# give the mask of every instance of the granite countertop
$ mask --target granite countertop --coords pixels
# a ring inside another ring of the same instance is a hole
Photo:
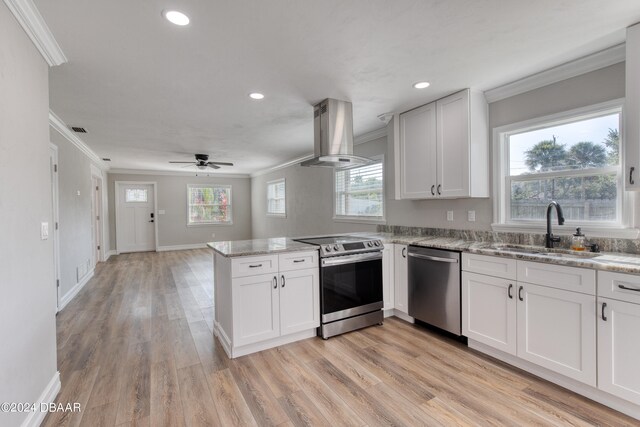
[[[579,253],[574,257],[563,257],[560,251],[542,249],[541,253],[524,253],[495,249],[502,243],[490,242],[480,242],[449,237],[429,236],[412,236],[398,235],[391,233],[357,232],[350,235],[379,239],[384,243],[390,243],[412,245],[465,252],[537,262],[627,273],[640,274],[640,255],[621,253],[605,252],[599,253],[597,257],[589,258],[589,253]],[[208,246],[225,257],[245,256],[297,251],[316,250],[315,246],[297,242],[287,237],[233,241],[210,242]],[[533,246],[515,245],[509,246],[536,251],[542,248]]]
[[[228,257],[248,256],[288,252],[317,250],[316,246],[301,243],[285,237],[278,238],[258,239],[246,240],[209,242],[207,246],[223,256]]]

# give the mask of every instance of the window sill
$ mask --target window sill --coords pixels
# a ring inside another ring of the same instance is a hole
[[[580,224],[566,224],[562,226],[557,225],[557,223],[553,223],[553,233],[557,235],[571,235],[575,233],[575,230],[578,225],[587,237],[606,238],[636,239],[640,234],[640,229],[634,228],[627,228],[616,226],[609,226],[594,225],[592,226]],[[546,234],[546,224],[526,224],[504,223],[493,223],[491,226],[494,232],[531,233]]]
[[[286,219],[287,215],[285,214],[279,214],[271,213],[267,213],[266,216],[272,218],[282,218]]]
[[[219,226],[232,226],[234,222],[230,221],[232,222],[226,222],[206,223],[201,223],[187,224],[187,227],[200,227]]]
[[[386,225],[386,218],[377,218],[355,217],[334,217],[333,220],[334,222],[347,223],[365,224],[380,225]]]

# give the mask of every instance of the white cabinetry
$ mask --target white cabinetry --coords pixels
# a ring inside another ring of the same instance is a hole
[[[640,340],[638,336],[640,329],[640,292],[632,289],[640,290],[640,277],[634,275],[606,272],[598,272],[599,291],[598,308],[598,387],[602,390],[640,406]]]
[[[627,28],[625,65],[626,67],[625,98],[623,136],[623,142],[625,167],[624,174],[625,190],[640,190],[640,78],[638,77],[640,74],[640,24],[635,25]]]
[[[400,182],[399,191],[395,198],[405,199],[485,197],[489,196],[487,105],[483,94],[466,89],[450,96],[399,115],[398,119],[399,123],[398,141],[395,145],[395,153],[399,160],[396,164],[396,181]]]
[[[595,274],[593,270],[514,260],[464,253],[463,261],[462,288],[463,295],[463,334],[468,338],[589,385],[596,386]],[[533,284],[520,281],[525,278]]]
[[[315,335],[320,322],[319,264],[317,251],[309,251],[272,255],[228,258],[216,253],[214,270],[215,278],[215,305],[216,315],[214,329],[229,357],[236,357]]]
[[[399,244],[394,244],[394,287],[395,309],[405,314],[408,314],[408,280],[407,245]]]
[[[385,311],[385,315],[390,315],[393,313],[388,310],[393,310],[394,306],[394,244],[386,243],[383,250],[383,264],[382,268],[383,272],[383,310]]]

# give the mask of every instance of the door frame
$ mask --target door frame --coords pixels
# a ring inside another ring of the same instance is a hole
[[[105,249],[103,230],[104,213],[103,204],[103,179],[101,171],[91,164],[91,194],[92,228],[92,242],[93,246],[92,251],[92,263],[94,267],[100,262],[104,260]],[[97,189],[94,188],[94,178],[96,182]],[[96,249],[99,245],[100,249]]]
[[[120,231],[119,222],[121,221],[119,218],[119,195],[120,187],[124,185],[150,185],[153,187],[154,203],[153,207],[154,211],[154,229],[155,251],[157,252],[159,247],[158,238],[157,203],[158,205],[157,196],[157,182],[153,181],[115,181],[115,185],[114,189],[115,193],[115,211],[116,243],[116,254],[119,255],[120,251],[119,247],[121,239],[118,238]]]
[[[59,219],[59,183],[57,170],[50,171],[51,177],[52,216],[52,228],[54,259],[54,284],[56,288],[56,312],[60,311],[60,295],[59,291],[60,271],[60,242]],[[50,142],[49,144],[50,152],[50,160],[53,156],[53,162],[51,166],[58,166],[58,147],[54,144]]]

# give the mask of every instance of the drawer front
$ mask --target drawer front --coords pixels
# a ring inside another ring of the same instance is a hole
[[[618,273],[606,271],[598,271],[598,296],[640,304],[640,276],[631,274]]]
[[[563,266],[545,263],[540,263],[524,261],[519,261],[517,271],[517,281],[524,282],[566,290],[578,292],[590,295],[595,295],[596,285],[596,271],[582,268]]]
[[[295,252],[280,254],[278,263],[280,271],[284,271],[301,270],[311,268],[319,268],[318,254],[318,250],[313,251]]]
[[[271,255],[267,256],[253,256],[232,258],[232,277],[243,277],[278,272],[278,255]]]
[[[517,260],[508,258],[482,255],[475,254],[463,253],[462,256],[462,270],[507,279],[516,280],[517,276]]]

